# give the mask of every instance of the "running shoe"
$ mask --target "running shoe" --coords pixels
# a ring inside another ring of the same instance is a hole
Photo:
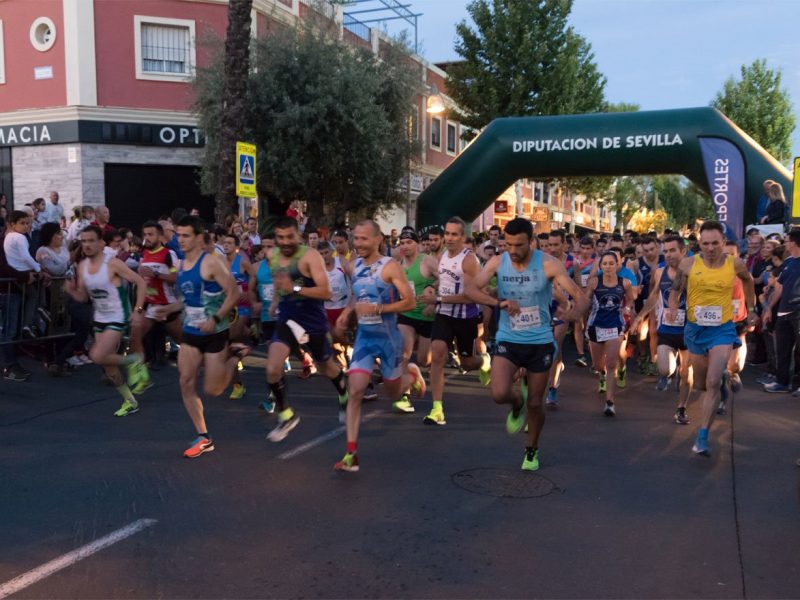
[[[187,458],[196,458],[204,453],[214,451],[215,447],[212,440],[203,436],[198,436],[190,445],[188,449],[184,451],[183,456]]]
[[[119,417],[124,417],[139,411],[139,404],[136,402],[130,402],[129,400],[125,400],[121,406],[114,414],[114,416]]]
[[[739,373],[730,373],[730,383],[731,389],[734,393],[738,393],[742,388],[742,382]]]
[[[489,355],[484,352],[481,356],[483,361],[482,365],[479,370],[479,379],[481,384],[485,386],[489,385],[491,381],[491,363]]]
[[[767,384],[775,382],[776,378],[775,374],[770,374],[769,373],[760,377],[755,380],[757,384],[763,385],[767,385]]]
[[[627,377],[627,366],[623,366],[618,369],[617,381],[617,385],[620,389],[624,389],[626,387]]]
[[[659,374],[657,363],[651,362],[649,364],[648,362],[647,372],[647,376],[658,376]]]
[[[701,429],[698,433],[698,435],[694,444],[692,450],[695,454],[706,456],[710,456],[710,449],[708,439],[708,431]]]
[[[140,395],[152,387],[153,385],[147,366],[142,363],[138,363],[138,376],[136,384],[130,389],[135,395]]]
[[[334,469],[337,471],[352,472],[359,472],[359,462],[357,454],[346,453],[343,458],[334,465]]]
[[[279,420],[277,426],[267,434],[267,439],[270,441],[275,443],[283,441],[288,436],[289,432],[295,428],[299,424],[300,420],[297,415],[292,415],[291,417],[285,420]]]
[[[94,363],[88,355],[88,354],[83,353],[78,356],[82,363],[86,365],[94,364]]]
[[[275,411],[275,402],[272,394],[271,393],[267,400],[265,400],[259,403],[258,408],[262,410],[268,414],[273,414]]]
[[[726,410],[726,401],[721,399],[716,410],[716,414],[719,415],[725,415],[727,411]]]
[[[291,371],[291,364],[288,358],[287,358],[284,363],[284,371],[287,372]]]
[[[550,387],[547,394],[546,403],[546,408],[552,410],[556,410],[558,407],[558,401],[557,397],[558,393],[558,388]]]
[[[85,363],[77,356],[72,356],[66,359],[66,363],[72,367],[76,368],[82,366],[84,366]]]
[[[603,413],[606,417],[614,417],[616,414],[615,407],[614,403],[610,401],[606,401],[605,407]]]
[[[674,418],[674,423],[679,424],[685,425],[690,423],[690,420],[687,415],[685,408],[678,408],[675,413]]]
[[[579,355],[575,361],[575,365],[578,366],[582,367],[586,367],[588,366],[588,362],[587,358],[585,354],[581,354],[583,355]]]
[[[373,383],[370,382],[367,387],[364,393],[363,397],[363,401],[374,401],[378,399],[378,394]]]
[[[393,412],[404,414],[410,414],[415,412],[415,408],[412,403],[409,399],[408,395],[404,394],[400,399],[392,404]]]
[[[537,471],[539,468],[539,462],[538,449],[534,450],[532,449],[530,450],[526,449],[522,466],[522,470],[529,471]]]
[[[127,385],[132,389],[137,385],[140,379],[139,362],[135,362],[127,365]]]
[[[244,371],[244,365],[242,361],[241,360],[237,362],[237,370],[240,372]]]
[[[776,381],[763,385],[763,391],[770,393],[788,393],[792,390],[787,386],[781,384]]]
[[[432,409],[429,414],[425,416],[423,421],[425,424],[442,426],[446,424],[445,416],[443,410],[439,409]]]
[[[666,391],[669,387],[670,382],[670,378],[666,376],[659,376],[656,387],[656,390],[661,392]]]
[[[312,362],[304,363],[302,371],[298,376],[302,379],[306,379],[317,373],[316,365]]]
[[[524,404],[516,409],[513,409],[508,413],[506,421],[506,429],[508,434],[513,435],[520,432],[524,425],[526,420],[525,415]]]
[[[246,393],[246,389],[242,383],[233,384],[231,393],[229,397],[232,400],[238,400],[242,398]]]
[[[407,369],[410,374],[414,376],[414,381],[411,386],[411,390],[414,392],[416,396],[421,398],[425,396],[426,390],[426,383],[419,367],[414,363],[409,363]],[[413,411],[406,411],[408,412],[414,412]]]
[[[451,351],[448,355],[448,359],[446,365],[447,367],[452,368],[460,368],[460,360],[457,354]]]
[[[607,385],[606,378],[602,376],[599,380],[598,387],[598,393],[606,393],[607,389]]]

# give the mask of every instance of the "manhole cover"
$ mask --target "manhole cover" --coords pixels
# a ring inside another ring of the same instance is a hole
[[[531,498],[545,496],[558,489],[556,485],[546,478],[534,473],[518,470],[491,468],[478,468],[455,473],[452,477],[453,483],[464,490],[478,494],[496,497],[509,498]]]

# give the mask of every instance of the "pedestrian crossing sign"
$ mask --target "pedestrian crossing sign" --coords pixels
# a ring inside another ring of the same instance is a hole
[[[238,197],[253,198],[257,198],[256,185],[256,149],[255,145],[242,142],[237,142],[236,149],[237,163],[236,193]]]

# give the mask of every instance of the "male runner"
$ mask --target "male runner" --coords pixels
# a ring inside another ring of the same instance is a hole
[[[694,371],[694,382],[703,392],[703,420],[692,450],[697,454],[710,455],[708,436],[719,400],[721,381],[729,360],[733,345],[737,340],[732,311],[733,280],[735,276],[743,281],[750,324],[754,324],[756,318],[754,307],[755,298],[753,280],[744,263],[736,257],[724,255],[723,250],[725,239],[723,225],[714,221],[705,221],[700,228],[700,246],[702,254],[683,259],[677,269],[669,299],[667,318],[673,322],[677,319],[681,292],[687,291],[687,321],[684,337],[690,356],[690,363]]]
[[[431,227],[426,234],[428,238],[428,253],[434,256],[438,261],[445,251],[444,240],[444,235],[445,231],[439,226]]]
[[[419,367],[426,368],[431,364],[431,334],[435,311],[433,306],[425,303],[420,299],[427,288],[433,288],[438,278],[438,262],[433,256],[420,254],[417,234],[412,230],[404,230],[400,236],[399,246],[401,253],[400,262],[417,301],[413,309],[399,314],[397,318],[397,324],[404,341],[403,354],[404,364],[409,362],[416,344],[416,363]],[[393,405],[394,411],[402,413],[413,413],[415,409],[408,396],[408,390],[404,390],[404,394]]]
[[[460,358],[461,368],[465,371],[480,369],[481,384],[487,385],[491,378],[490,374],[491,362],[487,352],[478,353],[477,346],[479,333],[478,329],[479,309],[465,293],[465,284],[481,270],[476,255],[464,247],[465,222],[458,217],[453,217],[446,223],[444,237],[446,249],[440,258],[438,270],[439,287],[435,294],[431,288],[427,288],[422,300],[429,304],[436,304],[436,311],[431,334],[432,359],[430,376],[433,402],[432,410],[424,419],[425,424],[446,425],[443,408],[444,372],[450,342],[455,340]]]
[[[79,264],[77,270],[77,281],[69,278],[65,282],[65,290],[75,301],[83,303],[92,300],[95,342],[90,351],[90,360],[102,366],[107,377],[113,383],[123,399],[122,405],[113,415],[123,417],[138,411],[139,405],[129,387],[123,379],[119,366],[129,366],[129,372],[139,376],[136,381],[141,381],[142,376],[149,378],[141,353],[133,352],[125,356],[118,355],[118,351],[124,333],[130,325],[133,329],[141,328],[145,307],[146,285],[143,279],[118,259],[103,254],[102,231],[97,225],[88,225],[79,235],[84,258]],[[136,303],[132,315],[127,289],[123,284],[123,280],[136,287]]]
[[[178,355],[181,394],[185,408],[198,434],[184,453],[185,458],[196,458],[216,448],[206,426],[202,401],[197,391],[197,376],[202,366],[204,373],[204,393],[214,396],[220,395],[229,384],[239,358],[237,354],[232,354],[228,344],[230,316],[239,299],[239,289],[223,257],[205,252],[204,227],[199,217],[186,216],[179,221],[176,230],[180,248],[186,257],[181,261],[177,279],[177,288],[182,297],[184,307],[182,341]]]
[[[251,275],[251,263],[245,252],[240,249],[240,237],[233,233],[228,232],[222,239],[222,245],[226,263],[236,283],[240,293],[237,305],[237,317],[230,327],[230,341],[244,341],[248,336],[252,307],[248,294],[248,287]],[[243,368],[241,361],[232,377],[232,390],[230,396],[231,401],[240,399],[246,394],[246,389],[242,383],[240,372]]]
[[[287,388],[284,373],[284,364],[292,350],[299,354],[303,344],[307,347],[323,374],[331,380],[338,394],[340,413],[344,413],[347,401],[346,377],[343,370],[333,359],[332,341],[323,302],[332,298],[324,261],[317,251],[300,244],[301,238],[297,221],[290,217],[283,217],[277,221],[274,228],[277,246],[268,257],[275,293],[279,299],[277,324],[267,359],[267,381],[274,396],[278,413],[278,425],[268,434],[267,439],[273,442],[281,442],[299,423],[300,419],[286,403]]]
[[[366,220],[359,223],[354,230],[354,246],[358,256],[354,265],[351,303],[340,315],[337,328],[345,329],[352,312],[356,313],[358,326],[348,378],[348,398],[346,414],[347,447],[345,456],[333,466],[336,470],[354,472],[359,470],[357,444],[361,418],[362,397],[369,383],[376,360],[380,360],[384,389],[393,401],[398,401],[404,389],[411,387],[420,395],[425,394],[425,383],[419,368],[413,363],[406,364],[403,360],[403,339],[397,327],[397,313],[413,308],[415,304],[414,295],[400,265],[390,257],[384,256],[379,251],[383,237],[379,227],[374,221]]]
[[[588,310],[588,301],[567,273],[562,261],[530,248],[533,235],[533,225],[525,218],[515,218],[505,225],[505,237],[508,251],[489,260],[479,274],[467,279],[466,286],[467,295],[473,301],[497,307],[501,310],[497,341],[497,351],[491,362],[492,373],[491,388],[494,401],[499,404],[511,404],[512,408],[507,417],[506,427],[509,434],[519,433],[526,421],[524,409],[527,403],[527,441],[522,466],[523,470],[537,470],[539,466],[538,442],[545,419],[542,403],[555,350],[551,322],[552,284],[556,283],[575,299],[575,308],[558,316],[565,320],[577,320]],[[527,371],[527,398],[522,399],[513,386],[515,374],[520,368]],[[482,291],[490,280],[497,274],[497,299]]]
[[[659,241],[654,237],[646,236],[640,240],[643,255],[635,262],[640,278],[640,291],[635,304],[636,312],[639,313],[650,295],[652,274],[655,270],[664,266],[664,256],[660,255]],[[646,323],[642,321],[637,341],[640,355],[641,373],[648,375],[656,375],[659,370],[657,364],[657,335],[651,334],[648,340],[648,334],[657,328],[655,314],[651,312],[651,317]],[[649,364],[646,358],[646,354],[649,349]]]
[[[554,316],[552,323],[554,329],[555,345],[556,350],[551,368],[546,404],[547,408],[555,409],[559,406],[557,397],[561,376],[565,367],[562,358],[562,351],[566,335],[569,327],[569,323]],[[563,263],[570,279],[574,277],[573,263],[575,258],[566,251],[566,233],[561,229],[549,231],[547,245],[549,255]],[[550,313],[555,315],[558,301],[554,298],[553,304],[550,308]]]
[[[653,290],[642,309],[634,320],[632,330],[636,331],[652,311],[656,310],[657,326],[657,363],[660,376],[657,385],[658,391],[666,391],[670,383],[670,378],[676,374],[677,358],[680,364],[679,381],[679,399],[674,419],[677,424],[690,424],[686,409],[693,382],[688,353],[684,339],[684,334],[686,319],[686,297],[685,292],[680,296],[677,317],[673,322],[668,319],[666,308],[678,267],[686,255],[686,246],[682,236],[672,234],[665,237],[663,243],[665,266],[658,268],[652,276]]]
[[[585,236],[579,240],[580,251],[575,260],[574,271],[575,281],[583,292],[586,289],[595,259],[594,246],[594,242],[591,237]],[[578,356],[575,362],[577,366],[584,367],[588,366],[589,360],[586,353],[585,326],[584,321],[579,321],[574,324],[574,337]]]
[[[337,359],[342,365],[346,365],[345,351],[344,347],[348,342],[346,334],[339,338],[336,328],[337,320],[349,303],[351,294],[350,285],[352,278],[352,264],[338,256],[334,257],[332,245],[328,242],[323,240],[318,243],[317,249],[324,261],[332,296],[331,300],[325,301],[324,305],[329,325],[334,338],[334,347],[336,351]]]

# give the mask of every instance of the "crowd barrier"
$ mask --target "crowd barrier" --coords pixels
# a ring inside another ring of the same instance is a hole
[[[0,278],[0,345],[55,340],[71,336],[71,322],[68,306],[70,299],[64,290],[65,277],[55,277],[48,279],[40,278],[31,283],[23,284],[12,278]]]

